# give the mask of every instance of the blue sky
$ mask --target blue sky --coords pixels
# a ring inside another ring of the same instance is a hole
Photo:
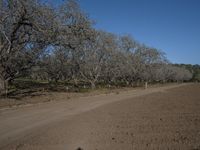
[[[173,63],[200,64],[200,0],[79,0],[81,7],[85,12],[89,14],[90,18],[96,21],[95,28],[122,35],[125,34],[129,34],[133,36],[136,40],[147,45],[163,50],[167,55],[168,59]],[[58,4],[62,2],[62,0],[58,0],[53,2]]]

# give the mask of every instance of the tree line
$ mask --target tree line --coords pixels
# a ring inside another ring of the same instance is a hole
[[[191,81],[196,82],[200,82],[200,65],[196,64],[197,65],[187,64],[174,64],[174,66],[184,68],[188,70],[192,73],[192,76]]]
[[[39,0],[1,0],[0,3],[0,89],[1,93],[5,92],[9,85],[17,78],[21,77],[36,80],[42,80],[52,82],[67,81],[72,82],[74,86],[79,86],[80,81],[86,83],[92,88],[95,88],[97,84],[116,85],[125,85],[129,86],[140,83],[154,82],[189,81],[192,77],[192,73],[184,67],[176,66],[170,63],[167,59],[164,52],[155,48],[140,43],[129,35],[124,35],[120,36],[104,31],[97,30],[93,27],[94,23],[80,7],[77,1],[73,0],[64,1],[62,5],[55,7],[49,5]]]

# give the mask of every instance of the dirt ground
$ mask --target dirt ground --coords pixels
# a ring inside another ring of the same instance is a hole
[[[85,97],[72,100],[33,105],[14,109],[0,110],[0,149],[4,150],[75,150],[79,149],[88,150],[134,150],[143,149],[170,150],[200,150],[200,84],[184,84],[180,85],[172,85],[158,88],[158,87],[145,90],[138,89],[124,92]]]
[[[81,97],[86,97],[104,94],[117,93],[128,91],[135,89],[142,89],[145,87],[133,87],[135,88],[128,87],[125,87],[121,88],[113,88],[107,89],[109,88],[104,88],[92,90],[87,90],[83,92],[61,92],[43,91],[39,91],[27,94],[28,93],[24,94],[22,91],[22,94],[20,94],[6,98],[0,97],[0,109],[10,108],[17,107],[22,107],[25,105],[29,105],[41,103],[45,103],[53,101],[64,101]],[[151,85],[151,87],[164,86],[163,84],[154,84],[156,85]],[[171,83],[167,85],[174,85]]]

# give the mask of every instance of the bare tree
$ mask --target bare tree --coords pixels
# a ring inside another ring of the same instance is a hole
[[[95,84],[98,80],[100,76],[103,76],[103,70],[104,70],[110,56],[112,52],[115,48],[116,44],[115,43],[115,36],[112,34],[101,31],[96,31],[96,35],[94,39],[94,40],[86,42],[83,49],[83,55],[80,67],[80,73],[84,80],[91,82],[90,83],[92,88],[95,88]]]
[[[82,11],[78,3],[74,0],[70,0],[68,1],[67,1],[60,7],[58,17],[59,15],[59,35],[57,39],[57,45],[61,46],[66,52],[67,53],[71,55],[70,60],[71,70],[70,68],[71,76],[72,80],[73,80],[75,85],[77,85],[78,79],[80,75],[80,64],[81,58],[83,54],[82,46],[85,44],[83,43],[91,39],[92,39],[94,33],[92,28],[91,27],[92,22],[90,20],[86,14]]]
[[[155,71],[160,65],[161,64],[165,62],[166,60],[164,53],[154,48],[150,48],[144,45],[140,45],[142,46],[137,50],[135,54],[137,59],[139,60],[140,64],[139,66],[140,70],[140,75],[141,79],[145,81],[145,88],[147,88],[149,82],[153,80],[154,80],[155,76]]]
[[[51,22],[55,19],[52,11],[50,8],[41,5],[35,1],[27,0],[6,0],[3,4],[0,10],[0,68],[0,90],[1,92],[7,89],[8,82],[20,75],[21,72],[25,70],[30,68],[34,63],[34,62],[48,43],[47,41],[54,35]]]

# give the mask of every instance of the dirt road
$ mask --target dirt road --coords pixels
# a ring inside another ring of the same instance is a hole
[[[117,94],[101,95],[81,98],[59,102],[53,102],[24,107],[8,110],[0,110],[0,149],[5,150],[75,150],[79,147],[85,150],[111,150],[154,149],[187,149],[196,150],[200,149],[200,84],[183,84],[181,85],[174,85],[158,88],[152,88],[145,90],[134,90]]]

